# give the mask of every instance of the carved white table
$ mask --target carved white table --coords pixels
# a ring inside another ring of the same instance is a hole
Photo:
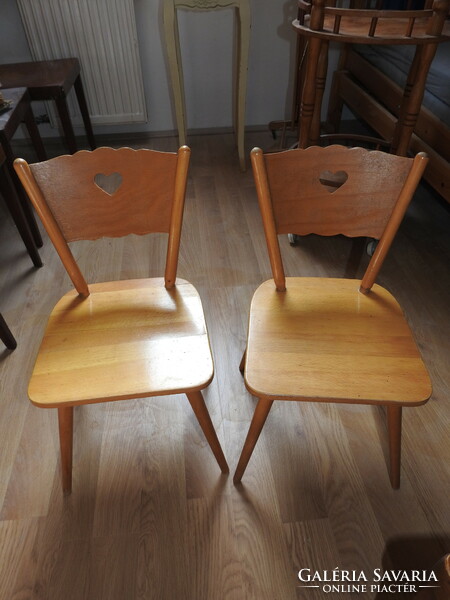
[[[237,138],[238,153],[241,169],[245,171],[244,138],[244,127],[249,46],[251,21],[249,0],[164,0],[164,20],[165,34],[171,79],[174,98],[177,125],[180,145],[186,144],[185,98],[177,17],[177,9],[202,10],[217,10],[230,7],[234,7],[236,11],[238,27],[238,48],[237,57],[238,63],[234,121]]]

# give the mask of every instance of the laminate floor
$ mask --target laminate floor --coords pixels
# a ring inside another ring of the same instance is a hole
[[[80,407],[75,410],[74,479],[72,496],[64,497],[61,492],[56,412],[33,407],[27,400],[27,382],[49,311],[71,284],[45,234],[41,252],[45,267],[35,270],[1,201],[0,206],[0,309],[19,343],[15,352],[0,349],[0,600],[299,600],[404,597],[370,588],[374,569],[426,569],[450,549],[449,397],[450,379],[450,210],[425,189],[414,199],[378,281],[394,293],[403,306],[433,380],[434,394],[424,407],[404,410],[401,489],[391,490],[387,468],[387,435],[383,412],[377,407],[279,402],[274,405],[240,486],[233,486],[232,477],[256,402],[246,391],[238,367],[245,344],[249,303],[255,288],[271,276],[251,172],[240,172],[232,135],[209,135],[190,138],[192,156],[178,275],[195,284],[203,300],[215,362],[216,377],[204,395],[232,473],[222,476],[185,397],[146,399]],[[130,237],[125,239],[74,243],[72,247],[89,281],[160,275],[164,259],[165,237]],[[281,241],[288,274],[344,276],[352,243],[341,237],[320,239],[310,235],[291,248],[285,235]],[[330,594],[320,582],[300,582],[298,570],[331,571],[337,568],[367,575],[367,590],[351,594],[344,587]],[[176,150],[176,138],[130,140],[116,144]],[[248,133],[247,145],[271,146],[269,133]]]

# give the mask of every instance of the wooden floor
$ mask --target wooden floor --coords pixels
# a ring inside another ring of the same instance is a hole
[[[427,406],[405,410],[401,490],[391,490],[386,464],[387,444],[384,414],[374,407],[287,403],[275,403],[240,486],[234,487],[231,476],[222,476],[185,397],[178,396],[81,407],[75,411],[74,486],[72,495],[64,498],[61,492],[56,413],[34,407],[27,400],[27,382],[50,308],[71,285],[46,237],[41,253],[45,266],[35,270],[1,201],[0,206],[0,309],[19,343],[14,352],[0,350],[0,600],[134,600],[298,600],[393,597],[379,592],[325,594],[322,588],[300,588],[299,569],[363,571],[371,581],[373,569],[419,569],[429,567],[450,548],[449,399],[450,377],[450,210],[424,190],[410,209],[379,279],[402,303],[432,377],[435,392]],[[192,156],[179,273],[197,287],[203,300],[215,361],[216,377],[204,396],[233,473],[256,402],[246,391],[238,367],[244,347],[250,298],[258,285],[270,275],[251,172],[240,173],[232,135],[192,137]],[[164,254],[164,239],[130,237],[124,240],[103,240],[95,250],[90,242],[72,245],[90,281],[160,275]],[[282,243],[289,274],[343,276],[351,245],[347,239],[305,237],[297,248],[290,247],[284,235]],[[268,148],[272,142],[269,133],[249,134],[246,143]],[[138,145],[175,151],[176,139],[167,138]]]

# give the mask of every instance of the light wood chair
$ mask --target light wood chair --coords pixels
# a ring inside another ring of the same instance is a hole
[[[212,10],[218,10],[231,7],[235,9],[237,17],[238,34],[237,63],[237,79],[235,87],[236,94],[235,101],[235,129],[237,140],[238,152],[241,170],[245,170],[244,136],[248,62],[251,24],[250,0],[164,0],[164,20],[165,36],[177,124],[180,145],[186,144],[186,138],[185,97],[177,15],[177,9],[184,9],[197,11]]]
[[[390,477],[393,488],[399,487],[402,407],[424,404],[431,395],[430,380],[400,306],[389,292],[374,282],[427,162],[424,153],[411,159],[359,148],[350,149],[337,145],[324,148],[312,147],[264,155],[260,149],[253,149],[251,159],[273,276],[257,289],[251,302],[247,347],[241,363],[247,389],[259,399],[234,477],[236,483],[240,481],[274,400],[292,400],[383,405],[387,409],[390,455]],[[301,234],[367,236],[380,240],[362,280],[300,277],[285,277],[277,236],[290,232]]]
[[[75,287],[57,303],[50,316],[29,384],[29,398],[38,407],[58,408],[63,487],[66,493],[71,492],[72,474],[73,409],[76,405],[152,396],[185,393],[222,471],[227,473],[228,467],[201,393],[213,379],[213,364],[201,301],[195,288],[187,281],[176,278],[178,256],[190,150],[183,146],[176,154],[144,150],[102,148],[59,157],[45,162],[29,165],[22,159],[15,160],[15,169],[64,265]],[[68,246],[68,242],[105,237],[121,237],[132,233],[141,235],[152,232],[168,232],[168,247],[164,277],[99,283],[88,286]],[[107,180],[115,176],[115,183]]]

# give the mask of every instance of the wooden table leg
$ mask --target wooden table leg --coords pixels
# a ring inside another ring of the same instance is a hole
[[[45,149],[35,121],[34,116],[30,107],[25,113],[24,118],[25,124],[36,152],[39,161],[43,161],[47,160],[47,157]]]
[[[80,75],[78,76],[74,83],[74,87],[78,101],[87,136],[91,148],[93,151],[96,147],[96,144],[92,127],[91,121],[87,104],[82,83]]]
[[[25,245],[35,267],[42,267],[43,264],[41,259],[33,236],[26,218],[20,201],[8,171],[6,165],[0,166],[0,187],[3,193],[3,196],[12,217]]]
[[[66,96],[62,90],[61,94],[55,98],[55,102],[67,144],[70,153],[73,154],[77,151],[77,146],[74,132],[68,109],[67,103]]]
[[[23,212],[26,218],[27,222],[35,243],[38,248],[43,246],[43,242],[37,223],[32,207],[29,200],[18,179],[12,166],[13,161],[8,161],[8,167],[21,204]]]

